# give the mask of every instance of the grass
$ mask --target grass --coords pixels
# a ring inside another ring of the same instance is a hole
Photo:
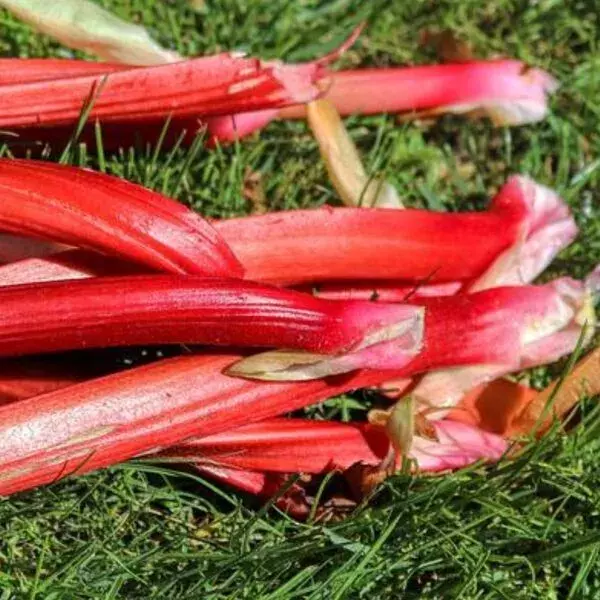
[[[287,599],[376,598],[597,598],[600,594],[600,505],[599,416],[593,401],[584,404],[584,424],[568,439],[554,433],[516,460],[487,469],[476,467],[442,478],[398,476],[387,482],[368,504],[340,523],[297,523],[272,509],[264,512],[253,501],[194,476],[147,463],[129,464],[0,501],[0,599],[127,598]],[[368,31],[342,61],[344,65],[409,63],[435,60],[429,50],[417,47],[419,30],[447,26],[472,43],[477,56],[512,55],[550,70],[562,83],[547,121],[531,127],[494,130],[486,123],[447,118],[431,126],[397,125],[392,117],[352,118],[349,128],[373,170],[386,174],[409,204],[442,211],[480,207],[510,173],[525,172],[559,190],[571,205],[582,231],[578,241],[557,260],[548,273],[582,275],[600,260],[600,64],[598,11],[594,0],[565,3],[556,0],[430,1],[364,3],[357,0],[207,0],[203,12],[193,13],[183,1],[107,0],[102,3],[127,19],[141,20],[160,41],[190,55],[239,48],[263,56],[302,60],[332,48],[360,18],[369,18]],[[231,147],[210,152],[197,143],[192,149],[140,148],[98,155],[76,144],[64,156],[70,161],[114,173],[171,194],[211,217],[248,213],[252,205],[240,193],[246,172],[260,172],[270,210],[336,203],[313,140],[303,123],[276,123],[258,136]],[[69,52],[1,12],[0,54],[7,56],[66,56]],[[311,412],[333,416],[364,410],[363,398],[331,400]],[[559,365],[527,375],[538,385],[563,367]],[[127,361],[131,358],[109,353],[89,359]]]

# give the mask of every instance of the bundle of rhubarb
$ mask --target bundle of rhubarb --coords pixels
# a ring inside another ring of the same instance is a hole
[[[565,277],[535,286],[533,282],[578,232],[567,205],[551,190],[523,176],[511,176],[483,212],[443,213],[404,209],[392,185],[369,178],[339,115],[393,113],[487,112],[498,124],[520,124],[544,117],[547,93],[555,86],[551,76],[512,60],[477,61],[425,67],[331,71],[328,66],[356,39],[317,61],[300,65],[265,62],[233,54],[187,59],[157,46],[144,31],[109,17],[94,5],[78,2],[69,27],[67,1],[57,11],[41,2],[0,0],[17,14],[69,44],[117,62],[41,59],[0,59],[0,127],[17,134],[17,140],[69,138],[74,127],[85,137],[102,128],[104,143],[126,144],[128,135],[165,138],[164,119],[169,119],[176,139],[195,135],[201,122],[214,141],[231,141],[280,117],[307,117],[336,190],[348,207],[282,212],[210,222],[170,198],[120,179],[88,170],[29,160],[0,159],[0,249],[0,356],[0,495],[11,494],[135,458],[174,462],[264,498],[277,494],[277,506],[300,517],[316,510],[311,493],[321,475],[338,472],[346,486],[334,491],[332,506],[349,506],[387,476],[407,465],[416,472],[442,472],[518,453],[519,439],[539,434],[570,413],[582,396],[600,392],[600,351],[594,351],[567,376],[539,393],[505,377],[585,351],[594,337],[594,297],[600,290],[599,269],[582,282]],[[167,345],[179,356],[111,373],[72,359],[73,352],[96,348]],[[360,423],[303,419],[302,408],[362,388],[372,390],[376,405]]]
[[[543,71],[531,68],[516,59],[475,60],[428,66],[333,71],[330,67],[357,39],[362,28],[358,27],[338,49],[310,63],[289,65],[278,61],[263,61],[234,52],[205,57],[185,58],[156,44],[142,27],[126,23],[87,0],[62,0],[59,5],[33,0],[0,0],[0,4],[44,33],[51,34],[70,47],[85,50],[109,62],[95,62],[72,59],[0,59],[0,127],[3,140],[15,153],[43,148],[48,142],[55,148],[73,139],[73,134],[93,148],[99,141],[98,130],[102,130],[102,149],[125,147],[138,143],[187,144],[206,131],[208,144],[230,142],[259,130],[275,119],[311,118],[311,109],[305,104],[324,96],[342,116],[390,113],[412,118],[420,116],[432,117],[447,113],[489,116],[496,125],[515,125],[541,121],[547,110],[547,95],[557,87],[553,78]]]
[[[535,394],[500,379],[509,391],[488,382],[528,367],[553,362],[588,344],[594,327],[593,297],[599,286],[598,271],[583,282],[564,277],[539,286],[530,283],[576,235],[576,227],[566,205],[554,192],[524,177],[509,178],[485,212],[451,213],[375,208],[327,208],[252,216],[210,223],[172,199],[117,178],[87,170],[34,161],[4,159],[0,161],[0,230],[45,241],[44,254],[0,266],[0,354],[5,357],[0,414],[0,494],[9,494],[140,456],[180,462],[253,493],[274,493],[288,474],[299,472],[316,476],[333,470],[349,474],[355,490],[363,491],[410,459],[417,470],[445,471],[481,460],[497,460],[509,449],[509,436],[529,433],[546,406]],[[99,377],[54,357],[51,361],[38,355],[83,349],[167,344],[186,348],[183,355]],[[382,407],[371,411],[368,424],[315,421],[284,415],[359,387],[380,392]],[[310,509],[310,493],[296,482],[277,502],[299,516]],[[499,405],[519,395],[507,422],[499,429]],[[560,404],[559,417],[570,410],[580,396],[571,388],[569,400]]]

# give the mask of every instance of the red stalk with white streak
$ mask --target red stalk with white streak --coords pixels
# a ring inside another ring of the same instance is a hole
[[[225,375],[221,372],[240,356],[224,355],[189,356],[171,359],[82,383],[5,406],[0,408],[0,494],[5,495],[55,481],[67,475],[83,473],[166,448],[186,438],[214,434],[301,408],[352,389],[377,384],[389,376],[389,372],[360,372],[353,375],[301,383],[257,383]]]

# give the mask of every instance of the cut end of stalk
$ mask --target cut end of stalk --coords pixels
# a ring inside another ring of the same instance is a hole
[[[278,350],[261,353],[242,359],[227,369],[226,373],[232,376],[269,381],[304,381],[327,377],[366,368],[377,369],[400,369],[410,362],[418,353],[422,344],[424,321],[424,313],[422,309],[415,309],[410,316],[397,323],[385,325],[366,334],[355,350],[339,355],[331,355],[285,350]]]
[[[279,84],[280,89],[274,92],[281,101],[277,103],[280,107],[292,104],[302,104],[310,102],[318,98],[321,92],[317,84],[319,78],[322,73],[322,67],[316,63],[298,64],[286,64],[280,61],[269,61],[261,64],[265,69],[269,69],[272,77]]]
[[[553,362],[573,352],[577,346],[586,347],[591,343],[595,330],[597,318],[594,306],[594,294],[588,289],[584,283],[565,277],[552,282],[546,285],[557,293],[553,306],[549,306],[545,312],[530,322],[525,330],[523,338],[523,355],[521,363],[522,368],[541,365]]]
[[[466,115],[475,118],[488,117],[495,126],[517,126],[539,122],[548,115],[548,96],[556,91],[559,85],[556,79],[543,70],[531,68],[517,61],[503,61],[496,64],[492,61],[487,72],[482,70],[478,75],[478,85],[473,88],[474,100],[463,103],[447,105],[401,115],[402,120],[418,118],[429,118],[447,114]],[[484,69],[489,67],[483,63]]]
[[[486,271],[469,288],[470,292],[501,286],[529,284],[545,270],[559,252],[568,246],[577,235],[578,229],[567,205],[554,191],[524,176],[513,176],[504,185],[494,200],[494,207],[501,209],[505,206],[523,205],[525,213],[520,239],[513,246],[502,253]]]
[[[548,110],[547,97],[557,91],[559,87],[559,82],[547,72],[525,66],[518,75],[519,83],[518,87],[519,91],[518,95],[513,101],[499,102],[491,102],[483,108],[495,126],[522,125],[541,121],[547,116]]]

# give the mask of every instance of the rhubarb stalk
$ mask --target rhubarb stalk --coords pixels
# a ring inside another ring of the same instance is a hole
[[[0,160],[0,229],[12,233],[37,237],[93,250],[133,261],[152,269],[180,273],[239,276],[242,270],[229,248],[214,229],[195,212],[159,194],[120,179],[88,170],[36,161],[14,160]]]
[[[353,375],[301,383],[256,383],[225,375],[221,372],[240,357],[233,355],[200,355],[170,359],[75,385],[0,408],[0,494],[4,495],[55,481],[68,475],[87,472],[151,452],[157,452],[191,436],[201,437],[221,432],[297,409],[352,389],[376,384],[390,375],[386,372],[359,372]]]
[[[412,306],[375,304],[367,302],[337,302],[318,299],[306,294],[234,279],[215,279],[190,276],[142,275],[132,277],[96,278],[74,281],[0,287],[0,303],[3,308],[0,326],[0,357],[83,348],[170,343],[183,343],[228,346],[256,346],[306,350],[320,356],[320,376],[371,366],[375,368],[397,368],[408,362],[418,351],[421,342],[422,308]],[[389,348],[389,357],[381,358],[379,347]]]
[[[389,441],[382,429],[363,423],[346,423],[279,418],[256,423],[215,435],[187,440],[168,449],[160,456],[167,456],[173,459],[194,460],[201,464],[214,465],[253,471],[293,473],[322,474],[331,471],[345,471],[354,465],[379,466],[388,454]],[[503,438],[477,429],[465,424],[448,421],[439,421],[434,425],[435,439],[416,438],[409,458],[416,462],[416,469],[428,472],[442,471],[459,468],[481,459],[498,460],[507,450],[508,444]]]
[[[186,60],[165,65],[114,70],[107,73],[0,86],[0,127],[56,126],[75,123],[92,93],[93,99],[89,113],[89,118],[104,121],[133,121],[140,122],[163,119],[167,116],[188,117],[227,115],[239,112],[277,108],[294,103],[311,101],[319,95],[319,90],[315,83],[323,67],[317,63],[298,65],[285,65],[277,61],[264,62],[234,54],[224,53],[213,56]]]
[[[500,286],[529,284],[545,270],[558,253],[569,245],[577,234],[578,229],[567,205],[553,190],[536,182],[525,176],[512,176],[493,199],[492,205],[496,207],[522,204],[524,212],[519,231],[513,243],[500,253],[482,273],[469,282],[450,282],[442,284],[430,284],[428,280],[418,283],[407,281],[385,282],[374,281],[324,282],[315,287],[314,292],[321,297],[335,299],[370,299],[391,302],[401,302],[413,296],[449,295],[460,291],[477,291]]]
[[[482,274],[503,251],[513,246],[520,237],[529,210],[521,197],[514,196],[499,203],[493,202],[489,211],[480,213],[435,213],[431,211],[354,208],[327,208],[282,212],[222,221],[215,224],[216,229],[222,234],[246,269],[246,276],[250,279],[282,284],[297,284],[331,280],[373,279],[419,281],[435,283],[474,279]]]
[[[426,390],[420,387],[416,396],[424,405],[428,402],[439,409],[451,395],[453,405],[464,391],[465,380],[493,377],[496,372],[510,372],[524,367],[551,362],[572,351],[582,333],[585,323],[592,318],[589,294],[581,283],[566,278],[546,285],[496,288],[472,294],[435,298],[419,297],[411,299],[404,305],[422,308],[425,312],[424,334],[421,349],[406,365],[401,372],[402,379],[419,373],[451,367],[427,384]],[[291,364],[286,353],[272,351],[251,356],[232,367],[231,372],[241,376],[273,380],[294,378],[296,365],[300,364],[300,355],[295,354]],[[394,349],[381,344],[378,360],[392,360]],[[452,374],[465,372],[465,378],[454,378]],[[396,385],[393,380],[390,384],[394,389]],[[391,356],[386,356],[383,350],[389,352]],[[381,306],[386,303],[370,303]]]
[[[511,272],[524,278],[520,258],[527,259],[527,277],[543,268],[556,251],[572,239],[576,228],[566,208],[558,200],[546,218],[538,220],[539,212],[532,210],[531,196],[518,191],[539,189],[534,184],[521,186],[527,179],[517,178],[507,184],[514,192],[498,194],[489,211],[480,213],[435,213],[418,210],[328,208],[283,212],[214,222],[215,228],[228,243],[243,264],[249,279],[281,284],[298,284],[322,281],[352,282],[348,286],[370,299],[377,279],[383,282],[383,294],[387,286],[394,301],[410,290],[425,288],[419,295],[428,295],[426,288],[433,284],[432,292],[439,292],[438,284],[443,284],[445,294],[480,277],[498,264],[499,256],[504,256],[507,264],[516,265]],[[520,278],[512,276],[505,281],[512,284],[520,282]],[[135,187],[145,199],[152,193]],[[325,283],[319,293],[326,294],[330,284]],[[65,278],[69,278],[69,267],[65,269]],[[62,199],[58,189],[52,192]],[[114,195],[119,188],[110,188]],[[460,232],[459,244],[455,232]],[[367,280],[357,285],[356,280]],[[186,209],[178,207],[186,215]]]
[[[326,97],[342,115],[389,113],[406,113],[410,116],[436,116],[446,113],[488,115],[496,125],[519,125],[539,121],[547,114],[547,95],[557,89],[557,82],[549,75],[543,71],[531,68],[521,62],[513,60],[496,60],[492,61],[477,61],[453,64],[340,71],[329,74],[329,87]],[[301,118],[305,116],[305,107],[297,106],[283,110],[280,115],[285,118]]]

